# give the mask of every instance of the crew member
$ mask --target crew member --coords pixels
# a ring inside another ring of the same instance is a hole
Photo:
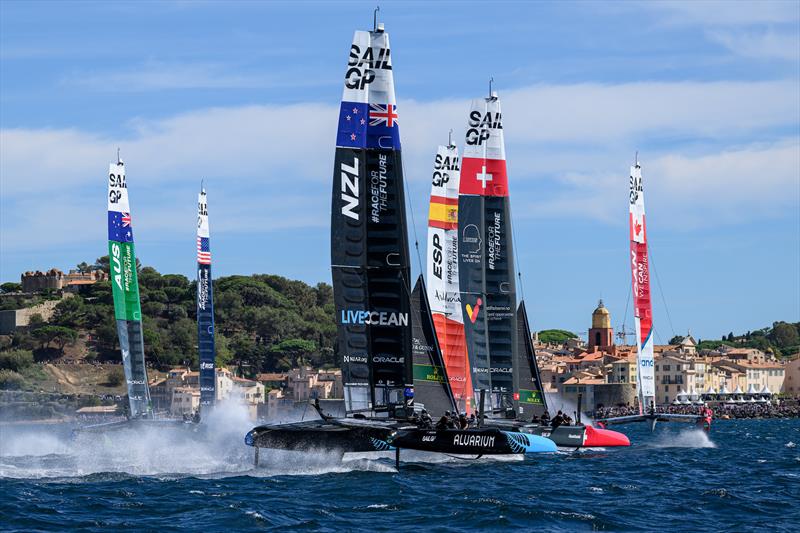
[[[433,422],[431,417],[426,409],[422,409],[420,416],[419,422],[418,424],[420,428],[425,429],[429,429],[433,426]]]
[[[467,429],[468,425],[469,425],[468,421],[466,417],[466,413],[461,413],[458,419],[459,425],[461,429]]]
[[[439,420],[436,425],[436,429],[447,429],[450,421],[449,420],[449,412],[445,412]]]
[[[563,413],[559,409],[556,416],[551,420],[551,424],[550,424],[553,429],[555,429],[564,423],[564,417]]]
[[[549,413],[546,409],[542,414],[539,420],[539,423],[543,426],[548,426],[550,423],[550,417]],[[535,423],[535,419],[531,421]]]

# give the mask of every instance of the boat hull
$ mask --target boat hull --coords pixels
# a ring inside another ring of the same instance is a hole
[[[533,434],[501,430],[497,428],[470,429],[460,430],[455,429],[431,430],[414,428],[399,430],[387,440],[392,445],[399,448],[450,454],[469,455],[498,455],[554,452],[558,449],[553,441]]]
[[[389,450],[391,446],[386,442],[388,438],[395,429],[384,425],[376,426],[351,426],[329,422],[315,421],[316,422],[258,426],[249,431],[245,437],[245,444],[258,448],[266,448],[306,452],[322,450],[329,452],[349,453],[354,452],[369,452]]]
[[[627,436],[619,432],[590,426],[578,425],[574,426],[560,426],[556,428],[545,426],[531,426],[522,428],[521,431],[548,438],[554,442],[557,446],[565,448],[598,447],[609,447],[630,446],[630,442]]]

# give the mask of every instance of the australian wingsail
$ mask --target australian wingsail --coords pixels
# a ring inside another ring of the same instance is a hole
[[[152,416],[150,397],[145,366],[142,322],[131,215],[124,162],[119,160],[109,165],[108,184],[108,242],[111,282],[115,317],[129,400],[130,417],[135,419]]]

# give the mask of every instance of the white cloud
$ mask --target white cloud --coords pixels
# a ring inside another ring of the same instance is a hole
[[[584,217],[604,221],[618,221],[619,189],[627,190],[627,167],[636,147],[648,145],[645,165],[650,205],[675,201],[685,224],[697,224],[695,213],[704,212],[713,224],[726,222],[731,216],[752,219],[797,208],[797,195],[787,194],[800,172],[796,138],[785,133],[800,123],[800,105],[795,82],[710,82],[547,85],[534,86],[501,94],[516,215]],[[254,106],[205,109],[157,120],[136,119],[120,129],[120,136],[102,136],[76,130],[0,129],[0,181],[3,217],[2,234],[4,247],[38,246],[48,241],[53,220],[58,220],[64,240],[94,240],[94,228],[105,209],[105,172],[119,145],[126,162],[137,229],[166,235],[176,232],[193,208],[189,199],[203,177],[214,192],[215,228],[219,231],[241,232],[303,224],[322,228],[327,225],[337,106],[312,103],[286,106]],[[423,217],[435,145],[445,143],[451,126],[456,140],[462,139],[468,102],[460,100],[421,102],[406,100],[399,103],[406,175],[418,218]]]
[[[637,3],[636,7],[658,11],[665,15],[665,21],[674,24],[695,24],[709,26],[749,26],[757,24],[775,24],[796,22],[800,17],[796,2],[783,0],[739,0],[735,1],[725,0],[665,0]]]
[[[63,84],[79,86],[99,91],[131,92],[185,89],[247,89],[284,88],[322,85],[321,81],[313,78],[290,76],[284,71],[280,75],[258,74],[242,74],[240,69],[236,74],[226,65],[211,63],[168,63],[152,61],[139,66],[109,71],[93,72],[76,72],[61,80]]]
[[[721,44],[737,55],[754,58],[773,58],[796,61],[800,56],[800,36],[795,27],[795,31],[787,32],[779,32],[772,30],[754,32],[744,31],[736,31],[714,30],[706,32],[710,39]]]

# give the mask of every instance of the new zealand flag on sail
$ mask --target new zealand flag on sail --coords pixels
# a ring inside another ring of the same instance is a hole
[[[130,213],[124,213],[113,211],[108,211],[108,240],[120,242],[133,242],[132,225]]]
[[[397,108],[394,104],[373,104],[349,102],[345,101],[341,103],[336,146],[354,148],[378,148],[400,150],[400,142]]]

